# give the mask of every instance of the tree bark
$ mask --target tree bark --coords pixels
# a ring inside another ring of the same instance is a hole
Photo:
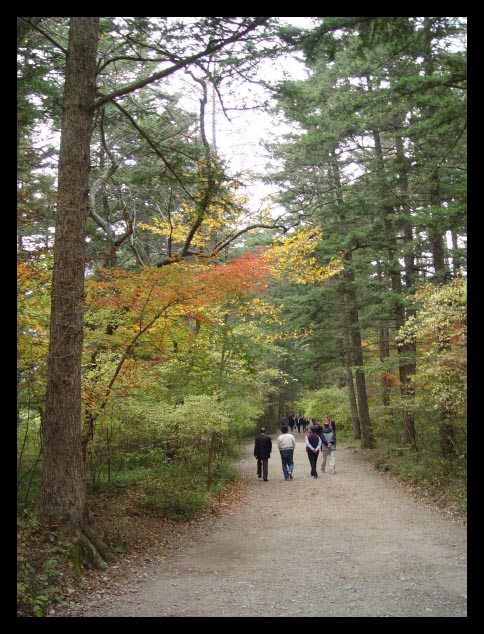
[[[429,239],[433,262],[434,274],[436,283],[441,283],[445,282],[449,274],[445,260],[445,244],[444,239],[438,218],[434,222],[435,210],[440,207],[441,203],[440,196],[440,179],[437,167],[430,176],[429,191],[430,205],[432,210],[430,214],[430,220],[428,228]],[[426,75],[431,77],[435,70],[434,56],[432,50],[432,41],[434,37],[432,26],[432,18],[424,17],[423,36],[423,67]],[[436,108],[429,104],[425,110],[426,117],[431,121]]]
[[[85,245],[86,223],[89,210],[89,184],[90,146],[93,118],[92,104],[95,98],[96,59],[99,30],[99,17],[71,17],[63,105],[62,129],[59,160],[56,229],[55,237],[47,385],[45,419],[42,429],[43,447],[43,465],[37,511],[39,519],[44,523],[79,537],[90,530],[86,507],[86,494],[81,444],[81,368],[83,337]],[[92,560],[100,565],[97,550],[93,545]]]
[[[390,357],[389,328],[387,324],[382,321],[379,326],[379,358],[382,366],[381,379],[382,400],[383,406],[387,408],[390,406],[391,388],[386,371],[383,370]],[[376,266],[377,277],[383,288],[384,278],[381,263],[379,260]]]
[[[380,323],[379,330],[379,352],[380,362],[384,365],[388,360],[390,356],[389,347],[389,341],[388,326]],[[390,402],[391,386],[385,374],[382,372],[381,382],[382,394],[382,402],[385,407],[390,407]]]
[[[385,166],[382,145],[379,131],[375,129],[373,135],[375,146],[375,153],[378,165],[377,181],[379,186],[381,198],[381,216],[387,243],[388,256],[386,266],[391,285],[391,289],[395,297],[393,313],[397,332],[405,322],[405,308],[403,304],[402,279],[401,266],[397,249],[396,230],[395,226],[396,212],[393,203],[393,195],[385,180]],[[398,347],[399,361],[399,369],[400,391],[404,403],[408,403],[408,407],[404,406],[403,412],[402,441],[403,445],[410,446],[416,450],[415,420],[412,408],[415,392],[411,379],[415,372],[415,344],[405,344]],[[404,262],[408,267],[406,271],[406,278],[409,284],[413,283],[414,271],[412,257],[407,257]],[[405,237],[408,242],[408,228]]]
[[[357,300],[355,275],[351,269],[352,254],[349,250],[345,255],[346,266],[343,272],[343,292],[344,306],[348,307],[344,318],[345,338],[348,337],[349,345],[348,351],[350,362],[347,367],[351,373],[354,368],[357,403],[357,414],[362,447],[367,449],[374,448],[375,444],[369,410],[365,376],[363,369],[363,357]],[[331,175],[335,189],[337,203],[343,210],[344,204],[340,175],[336,156],[334,151],[331,155]],[[343,228],[346,229],[346,224],[343,213],[340,214],[340,220]],[[354,433],[356,424],[352,410],[352,419]]]
[[[360,424],[361,444],[363,448],[370,449],[375,447],[375,443],[369,411],[365,374],[363,369],[364,365],[358,311],[356,305],[356,291],[354,285],[354,279],[350,279],[351,286],[345,296],[345,301],[347,301],[350,307],[347,318],[347,324],[351,342],[351,354],[352,352],[358,410],[358,416]],[[345,275],[347,274],[354,278],[352,272],[345,271]]]
[[[207,481],[209,484],[213,482],[213,468],[215,457],[215,453],[217,440],[217,436],[215,432],[212,432],[210,442],[209,452],[208,456],[207,475]]]
[[[345,370],[346,372],[346,381],[349,399],[351,416],[352,424],[353,436],[356,440],[361,438],[361,430],[357,406],[357,402],[354,387],[353,378],[353,374],[352,370],[351,365],[347,365]]]

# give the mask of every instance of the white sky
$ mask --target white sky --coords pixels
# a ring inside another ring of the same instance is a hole
[[[231,172],[242,172],[248,174],[263,174],[266,170],[270,158],[262,144],[291,130],[286,124],[260,109],[255,109],[239,113],[232,117],[231,123],[219,111],[216,118],[217,124],[216,136],[217,150],[231,164]],[[281,80],[286,76],[296,79],[303,79],[306,75],[303,63],[294,56],[282,58],[277,61],[272,60],[260,63],[259,76],[272,81]],[[257,183],[247,189],[249,193],[256,200],[268,195],[271,190],[268,186]],[[285,17],[279,19],[296,26],[307,27],[311,26],[309,17]],[[268,94],[265,88],[251,84],[249,96],[258,97],[262,101]],[[249,87],[245,87],[241,90],[248,91]]]
[[[270,194],[271,188],[257,181],[257,174],[264,173],[270,157],[261,144],[289,131],[288,126],[276,120],[260,108],[248,110],[244,112],[230,109],[240,107],[240,101],[231,102],[228,96],[223,94],[224,105],[228,110],[229,121],[222,111],[220,104],[216,107],[216,128],[215,137],[218,153],[228,162],[230,175],[237,174],[248,186],[245,193],[253,200],[253,205],[258,206],[261,200]],[[304,65],[294,57],[282,58],[276,61],[272,60],[260,63],[259,76],[271,81],[282,79],[286,76],[301,79],[305,77]],[[182,73],[177,73],[172,77],[175,85],[183,84],[184,97],[180,102],[180,106],[188,109],[193,112],[198,112],[200,95],[199,86]],[[238,95],[245,97],[248,104],[260,102],[267,98],[268,94],[265,88],[252,83],[241,86]],[[298,26],[311,27],[311,17],[280,17],[281,21]],[[56,135],[50,139],[43,128],[38,140],[40,145],[58,140]],[[207,136],[212,140],[212,114],[210,106],[207,113]],[[249,185],[252,177],[253,184]]]
[[[245,193],[253,200],[253,204],[258,206],[260,200],[270,194],[271,188],[257,181],[257,174],[263,174],[270,158],[262,146],[263,142],[271,140],[275,137],[288,132],[290,128],[261,109],[249,109],[244,112],[239,110],[242,98],[246,99],[249,105],[261,102],[268,98],[269,94],[266,89],[253,83],[248,83],[239,87],[237,95],[241,97],[234,102],[224,90],[223,83],[221,91],[229,119],[225,116],[219,103],[216,104],[215,122],[216,126],[215,139],[218,153],[229,165],[228,169],[231,175],[240,175],[242,181],[248,184]],[[277,60],[261,61],[257,75],[267,81],[283,80],[284,76],[301,80],[306,76],[303,63],[297,60],[295,56],[288,56]],[[199,107],[200,87],[182,74],[178,74],[172,77],[176,85],[183,81],[184,89],[180,105],[193,112],[197,112]],[[311,17],[280,17],[281,21],[301,27],[311,27]],[[213,110],[213,102],[207,106],[206,134],[212,141],[212,126]],[[253,184],[249,185],[251,178],[256,180]]]

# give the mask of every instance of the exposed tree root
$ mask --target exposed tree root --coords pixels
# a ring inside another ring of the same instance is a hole
[[[75,569],[80,572],[82,568],[88,568],[98,570],[104,570],[107,566],[107,562],[111,561],[113,558],[109,548],[103,541],[99,535],[87,511],[80,526],[72,526],[66,527],[60,531],[59,538],[70,544],[70,559]]]

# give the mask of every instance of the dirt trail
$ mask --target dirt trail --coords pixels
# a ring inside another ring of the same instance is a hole
[[[467,615],[466,526],[419,502],[348,448],[338,447],[336,459],[336,474],[323,473],[318,479],[311,478],[302,432],[297,438],[294,481],[284,481],[278,451],[274,451],[269,463],[269,482],[258,481],[252,443],[247,446],[239,468],[249,480],[247,504],[216,519],[207,534],[198,534],[173,553],[152,563],[146,568],[141,582],[127,576],[106,594],[88,597],[72,616],[105,617],[463,617]]]

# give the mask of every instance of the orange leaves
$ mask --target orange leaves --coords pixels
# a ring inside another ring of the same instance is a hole
[[[269,266],[256,254],[248,253],[226,264],[204,266],[184,261],[165,267],[146,267],[137,271],[114,269],[97,270],[95,279],[86,280],[85,358],[86,370],[84,377],[84,402],[90,411],[103,411],[114,390],[117,396],[128,394],[138,386],[147,389],[147,374],[174,357],[184,358],[207,344],[213,334],[212,328],[225,327],[224,317],[228,305],[232,304],[230,311],[238,310],[240,306],[234,307],[231,300],[244,301],[252,294],[264,288]],[[210,324],[209,328],[200,333],[200,324]]]
[[[163,268],[147,267],[137,271],[128,271],[120,269],[98,269],[96,278],[86,281],[86,322],[87,326],[86,341],[88,348],[103,346],[108,342],[111,349],[125,347],[129,341],[136,341],[136,346],[149,345],[152,354],[155,348],[160,355],[166,348],[166,338],[175,331],[184,330],[195,322],[211,322],[221,305],[234,298],[245,299],[264,290],[269,276],[269,265],[256,253],[246,253],[228,263],[206,266],[184,261]]]
[[[265,290],[269,276],[271,265],[257,253],[251,252],[242,255],[227,263],[204,266],[182,262],[161,268],[146,267],[138,271],[128,271],[120,269],[99,269],[95,280],[91,279],[86,282],[87,303],[90,319],[97,323],[105,319],[111,319],[124,328],[143,328],[150,322],[155,321],[163,315],[167,318],[182,316],[203,321],[207,309],[213,310],[214,304],[222,303],[234,297],[246,297]]]
[[[385,387],[389,388],[393,387],[399,383],[399,382],[398,378],[394,375],[386,371],[382,371],[381,374],[381,379],[382,383]]]
[[[173,265],[162,270],[152,267],[145,267],[138,271],[129,271],[122,269],[97,269],[97,280],[87,280],[86,286],[90,307],[98,309],[105,308],[120,309],[125,313],[129,312],[148,317],[154,311],[162,310],[183,300],[184,294],[181,275],[176,275],[178,265]]]
[[[47,336],[48,324],[48,311],[50,304],[50,292],[51,274],[43,263],[27,262],[19,261],[17,267],[17,317],[19,330],[30,337],[34,335],[39,336]]]
[[[230,294],[243,295],[254,293],[263,292],[267,286],[270,274],[270,265],[268,261],[263,259],[259,252],[246,252],[229,262],[213,266],[207,269],[198,276],[201,285],[214,296],[222,297]]]

